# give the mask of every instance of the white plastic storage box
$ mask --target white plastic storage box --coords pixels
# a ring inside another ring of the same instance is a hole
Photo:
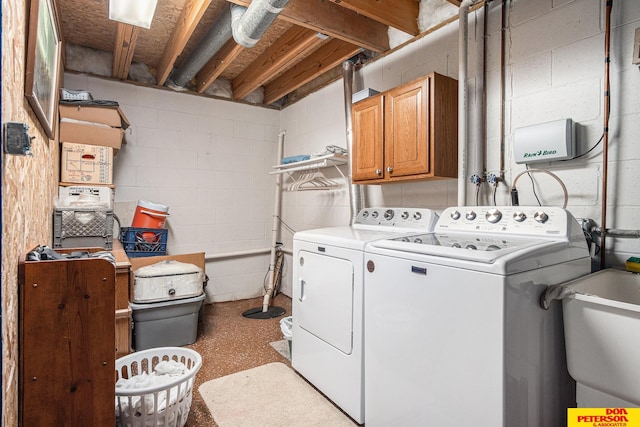
[[[98,203],[108,208],[113,209],[114,201],[114,190],[107,186],[73,185],[68,186],[59,186],[58,199],[61,207],[69,207],[73,206],[82,207],[81,204],[87,201],[92,202],[96,201]]]
[[[202,294],[200,296],[184,299],[151,303],[130,303],[133,319],[133,347],[138,351],[152,348],[170,346],[180,346],[192,344],[196,341],[197,337],[198,314],[206,295]]]
[[[55,208],[54,213],[53,248],[70,248],[93,247],[103,248],[108,250],[112,249],[113,235],[113,211],[109,209],[75,208]]]
[[[174,260],[165,260],[154,264],[139,268],[134,273],[134,280],[132,301],[136,303],[146,303],[180,299],[197,296],[203,294],[204,273],[201,268],[193,264],[181,262]]]

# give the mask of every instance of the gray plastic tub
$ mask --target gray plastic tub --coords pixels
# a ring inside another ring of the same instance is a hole
[[[130,303],[133,319],[133,347],[138,351],[157,347],[192,345],[197,338],[198,314],[205,298],[204,293],[196,297],[151,303]]]

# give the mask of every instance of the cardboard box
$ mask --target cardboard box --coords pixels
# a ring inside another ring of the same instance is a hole
[[[117,151],[119,150],[124,139],[124,130],[120,128],[113,128],[105,125],[65,121],[61,121],[60,126],[60,142],[67,142],[91,145],[110,147]]]
[[[61,150],[61,181],[70,183],[91,184],[112,184],[113,174],[113,148],[110,147],[63,142]]]
[[[70,119],[85,122],[108,125],[109,127],[120,128],[126,130],[130,124],[124,114],[119,107],[94,106],[86,105],[71,105],[60,103],[59,108],[60,119]]]
[[[112,147],[115,150],[119,150],[124,140],[124,132],[130,125],[127,119],[119,107],[79,105],[73,105],[59,104],[60,118],[60,142],[68,142]]]

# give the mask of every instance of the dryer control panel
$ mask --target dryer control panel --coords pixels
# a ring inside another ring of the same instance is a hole
[[[438,219],[437,213],[431,209],[423,208],[403,208],[376,207],[360,209],[353,227],[360,228],[374,228],[378,229],[386,227],[393,227],[410,231],[415,230],[432,230]]]

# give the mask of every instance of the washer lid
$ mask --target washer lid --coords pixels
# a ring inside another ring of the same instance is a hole
[[[429,233],[417,235],[405,236],[374,242],[373,247],[409,253],[437,256],[490,264],[509,254],[534,247],[541,247],[553,245],[558,241],[546,239],[536,239],[508,236],[456,233]]]

